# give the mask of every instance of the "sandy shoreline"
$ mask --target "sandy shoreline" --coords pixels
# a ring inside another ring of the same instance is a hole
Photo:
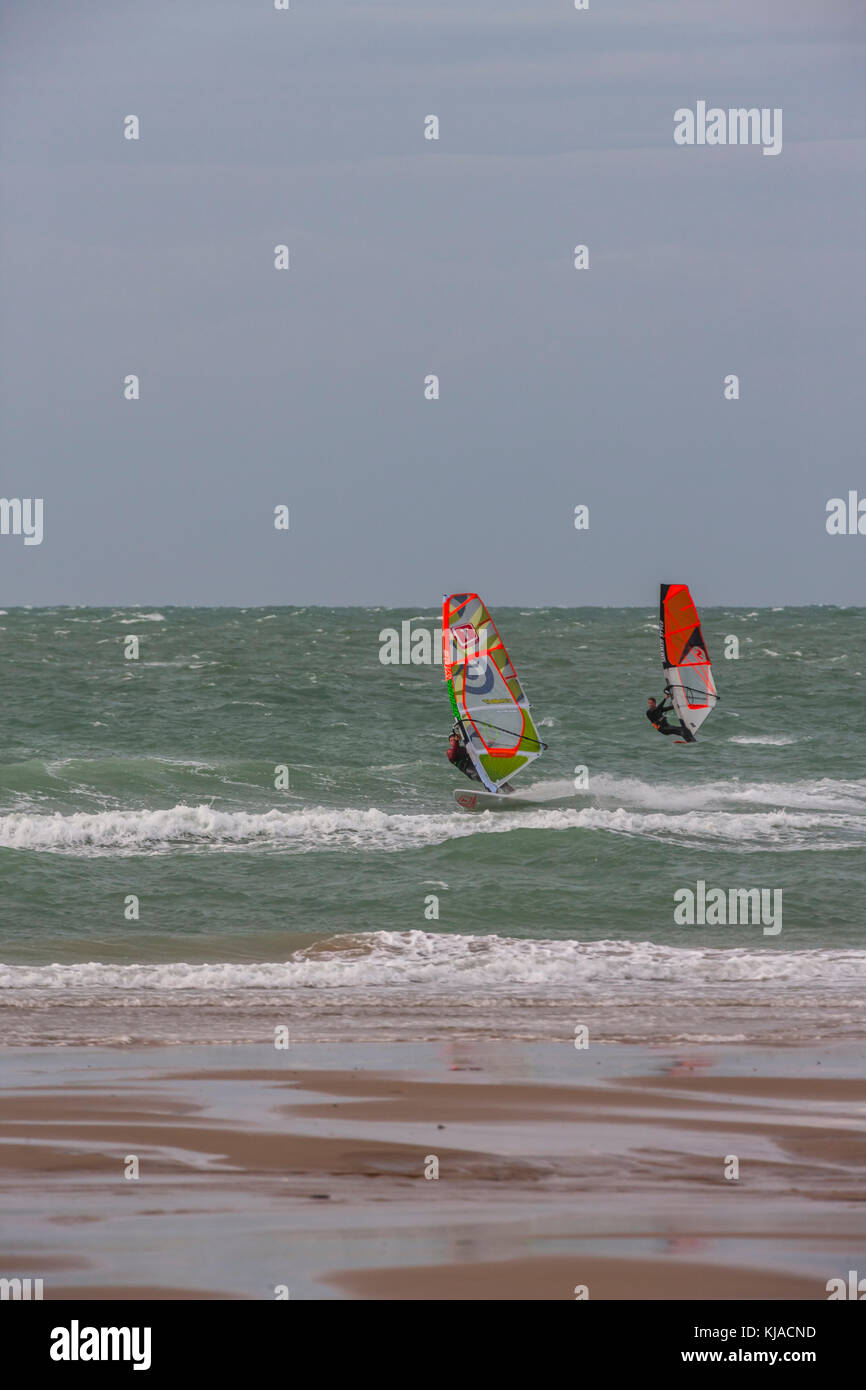
[[[534,1048],[531,1068],[520,1045],[478,1048],[468,1044],[459,1054],[441,1049],[335,1048],[289,1060],[251,1049],[146,1054],[30,1053],[22,1064],[6,1066],[7,1088],[0,1100],[0,1193],[6,1213],[0,1275],[44,1278],[46,1297],[273,1298],[279,1284],[301,1298],[424,1299],[573,1299],[575,1285],[588,1284],[591,1298],[826,1298],[825,1282],[862,1262],[866,1236],[863,1178],[866,1153],[866,1087],[850,1054],[786,1049],[750,1057],[731,1048],[704,1052],[596,1049],[592,1058],[561,1048]],[[739,1181],[725,1180],[725,1164],[735,1154],[740,1164]],[[139,1177],[123,1177],[130,1156],[138,1159]],[[434,1158],[439,1178],[427,1179]]]
[[[724,1268],[688,1261],[678,1265],[662,1261],[592,1257],[567,1257],[559,1255],[543,1258],[380,1270],[334,1276],[333,1284],[358,1298],[387,1301],[482,1300],[545,1301],[575,1301],[578,1287],[594,1300],[715,1300],[760,1299],[813,1300],[816,1296],[813,1279],[732,1267]]]

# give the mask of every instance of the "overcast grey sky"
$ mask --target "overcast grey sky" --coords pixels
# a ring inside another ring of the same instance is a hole
[[[287,14],[267,0],[5,0],[0,21],[3,158],[0,497],[44,497],[46,538],[37,547],[0,535],[0,604],[435,604],[444,590],[479,589],[493,604],[654,604],[658,581],[689,582],[701,604],[865,603],[866,536],[828,536],[826,500],[866,486],[863,415],[866,6],[851,0],[595,0],[581,13],[570,0],[294,0]],[[783,108],[783,149],[675,146],[674,110],[707,105]],[[273,530],[273,507],[290,505],[291,531]],[[140,374],[142,399],[122,399],[126,374]],[[277,243],[290,246],[290,271],[272,268]],[[741,399],[723,400],[726,374],[739,375]],[[575,244],[589,245],[590,269],[573,269]],[[440,400],[424,400],[426,374],[440,376]],[[142,122],[138,142],[122,138],[127,114]],[[590,506],[589,531],[573,527],[577,503]],[[424,140],[427,114],[441,121],[439,142]]]

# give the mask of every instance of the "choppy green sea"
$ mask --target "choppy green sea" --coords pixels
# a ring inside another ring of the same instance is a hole
[[[249,1041],[287,1015],[304,1036],[436,1036],[438,1031],[567,1038],[581,1020],[607,1038],[724,1038],[861,1037],[864,1033],[864,928],[866,609],[703,610],[702,616],[721,699],[692,749],[656,735],[644,717],[647,695],[662,693],[655,611],[647,609],[497,609],[494,613],[550,747],[520,784],[538,806],[501,815],[470,816],[456,809],[450,791],[463,781],[444,758],[451,713],[438,665],[381,662],[384,630],[436,630],[440,609],[11,610],[0,617],[4,722],[0,762],[0,1041]],[[674,893],[699,883],[715,888],[755,887],[782,893],[781,931],[769,935],[760,923],[684,925],[674,921]],[[577,767],[587,768],[588,786],[575,789]]]

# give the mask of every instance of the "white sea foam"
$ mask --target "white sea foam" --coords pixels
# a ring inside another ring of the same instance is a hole
[[[693,998],[695,990],[707,987],[715,995],[729,986],[736,997],[753,998],[775,985],[787,990],[853,987],[865,994],[863,950],[814,950],[671,948],[647,942],[539,940],[435,934],[418,930],[339,937],[302,949],[286,962],[171,963],[119,965],[97,962],[35,966],[0,965],[0,990],[16,990],[161,992],[173,995],[186,991],[218,992],[307,988],[397,989],[418,986],[458,991],[481,987],[527,990],[549,987],[581,990],[591,986],[596,1003],[605,1001],[604,990],[613,990],[612,1003],[637,990],[646,998],[646,986]]]
[[[653,806],[674,811],[693,809],[711,810],[738,803],[799,810],[853,811],[866,816],[866,779],[825,779],[791,782],[741,782],[735,779],[690,783],[647,782],[636,778],[626,778],[598,774],[591,778],[589,790],[581,796],[612,799],[631,807]]]
[[[799,741],[795,736],[785,735],[771,735],[751,736],[739,735],[730,737],[729,742],[736,744],[748,744],[772,746],[783,746],[792,744]]]
[[[633,805],[534,808],[501,814],[428,813],[396,814],[377,810],[313,808],[256,813],[183,805],[157,810],[123,810],[51,815],[16,812],[0,816],[0,848],[84,855],[154,853],[183,849],[224,851],[260,847],[299,852],[330,850],[398,851],[481,835],[528,831],[592,831],[647,838],[677,844],[729,846],[745,850],[773,848],[784,850],[829,849],[862,845],[866,834],[863,793],[841,800],[835,783],[822,793],[819,784],[767,787],[656,787],[609,778],[609,792],[601,776],[595,782],[595,792]],[[716,809],[721,802],[757,800],[769,809]],[[655,810],[641,808],[642,788],[644,805],[664,808]],[[840,785],[860,789],[861,782]]]

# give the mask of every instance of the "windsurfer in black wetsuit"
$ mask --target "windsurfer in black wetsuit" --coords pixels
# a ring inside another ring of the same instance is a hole
[[[465,741],[459,728],[455,726],[450,735],[447,751],[447,756],[450,762],[460,771],[469,778],[473,780],[480,780],[466,749]]]
[[[668,710],[674,708],[667,689],[661,704],[657,704],[654,697],[648,697],[648,708],[646,712],[646,716],[656,729],[665,736],[674,735],[680,735],[686,743],[696,741],[691,733],[680,720],[676,723],[670,723],[666,717]]]

